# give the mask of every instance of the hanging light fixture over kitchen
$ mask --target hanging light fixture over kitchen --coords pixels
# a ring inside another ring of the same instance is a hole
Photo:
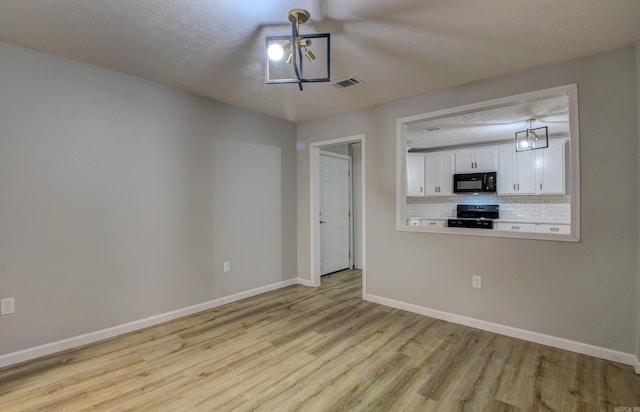
[[[330,82],[330,33],[320,33],[303,35],[299,33],[299,27],[310,19],[310,13],[302,9],[293,9],[288,12],[288,18],[291,23],[291,36],[266,36],[265,84],[282,83],[298,83],[299,89],[303,91],[303,83],[316,82]],[[311,64],[307,67],[303,66],[305,58]],[[312,44],[315,54],[311,49]],[[283,59],[286,54],[287,58]]]
[[[528,126],[526,130],[517,132],[515,134],[515,138],[516,152],[539,149],[548,147],[548,128],[546,127],[532,128],[532,124],[536,119],[531,118],[525,121],[528,122]]]

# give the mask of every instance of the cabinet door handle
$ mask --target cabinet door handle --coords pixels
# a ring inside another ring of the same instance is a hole
[[[434,226],[437,224],[434,222],[430,222],[429,224],[430,226]]]
[[[521,228],[518,226],[513,226],[512,225],[511,230],[518,230]]]
[[[513,189],[515,192],[516,188],[516,184],[513,185]]]
[[[539,187],[540,185],[540,190],[542,190],[542,188],[543,184],[541,182],[540,184]]]
[[[550,230],[552,232],[559,232],[560,229],[555,227],[551,227]]]
[[[517,188],[519,192],[519,184],[517,184]]]
[[[420,187],[420,193],[423,193],[423,187]]]

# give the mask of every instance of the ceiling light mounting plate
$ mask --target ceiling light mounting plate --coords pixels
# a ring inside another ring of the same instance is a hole
[[[299,24],[303,24],[307,22],[310,18],[310,14],[307,10],[301,9],[296,9],[298,8],[289,10],[288,14],[288,18],[291,23],[297,22]]]

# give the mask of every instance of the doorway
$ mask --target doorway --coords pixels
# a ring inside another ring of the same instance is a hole
[[[343,270],[352,268],[351,257],[352,236],[351,223],[351,187],[351,156],[322,150],[320,154],[320,206],[319,213],[320,235],[320,260],[321,276]]]
[[[349,183],[353,187],[351,201],[351,220],[348,231],[352,234],[349,239],[349,248],[352,253],[347,267],[361,269],[362,277],[362,296],[365,297],[366,285],[366,237],[365,176],[365,134],[347,137],[329,140],[310,144],[310,176],[311,184],[310,197],[311,219],[310,223],[311,247],[311,285],[320,287],[323,272],[322,261],[323,244],[322,233],[324,223],[320,223],[322,206],[321,199],[322,174],[321,169],[321,152],[331,151],[335,153],[352,155],[352,170]],[[348,152],[343,152],[346,146]]]

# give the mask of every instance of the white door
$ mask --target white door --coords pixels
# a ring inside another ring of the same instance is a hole
[[[322,275],[349,268],[350,264],[350,218],[349,213],[350,207],[349,184],[349,156],[331,154],[322,152],[320,156],[320,211],[321,271]]]

